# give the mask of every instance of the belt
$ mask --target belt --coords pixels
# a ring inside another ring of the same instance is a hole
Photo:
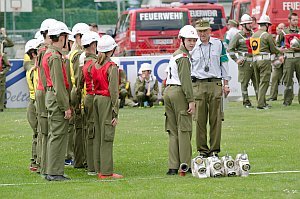
[[[53,87],[46,87],[46,90],[49,91],[55,91]]]
[[[238,52],[239,57],[240,56],[247,57],[251,57],[254,56],[250,53],[246,52]]]
[[[196,81],[201,82],[213,82],[220,81],[223,79],[219,78],[211,78],[199,79],[193,76],[190,78],[192,78],[192,82],[198,82]]]
[[[291,52],[288,52],[284,53],[285,57],[288,58],[296,58],[300,57],[300,53],[298,51],[297,53]]]
[[[253,57],[253,61],[256,61],[269,60],[271,61],[275,59],[275,55],[265,54],[266,55],[262,54],[264,55],[256,55]]]
[[[178,87],[176,86],[180,87],[181,85],[172,84],[168,84],[167,86],[172,87]]]

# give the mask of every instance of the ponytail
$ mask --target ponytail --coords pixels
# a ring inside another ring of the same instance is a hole
[[[103,65],[104,62],[106,58],[106,53],[101,52],[98,54],[98,58],[97,61],[99,65]]]

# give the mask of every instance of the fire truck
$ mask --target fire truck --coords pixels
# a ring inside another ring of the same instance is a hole
[[[180,43],[178,36],[179,31],[182,27],[191,23],[190,15],[187,8],[164,7],[140,8],[127,11],[124,11],[117,22],[114,38],[118,45],[114,55],[119,56],[130,56],[149,55],[172,54],[179,47]]]
[[[211,24],[212,30],[211,36],[214,37],[218,38],[222,40],[224,35],[227,31],[226,26],[226,18],[224,8],[222,5],[215,3],[218,1],[214,0],[181,0],[180,3],[179,7],[186,8],[190,11],[190,13],[192,20],[192,25],[194,25],[197,20],[201,18],[208,20]]]
[[[276,34],[276,28],[279,23],[283,23],[287,25],[288,25],[288,16],[290,12],[290,9],[299,14],[300,8],[300,1],[298,0],[233,0],[230,18],[234,19],[239,21],[242,15],[246,13],[251,15],[251,16],[257,18],[257,22],[263,14],[265,14],[269,16],[271,20],[272,24],[271,28],[269,29],[269,33]]]

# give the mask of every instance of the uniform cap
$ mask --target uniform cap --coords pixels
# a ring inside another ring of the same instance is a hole
[[[197,31],[193,26],[189,25],[186,25],[180,29],[178,37],[181,38],[191,38],[198,39],[198,36]]]
[[[36,49],[38,45],[37,44],[37,39],[32,39],[28,41],[25,45],[25,52],[26,54],[29,50],[33,49]]]
[[[81,40],[81,44],[83,45],[87,45],[91,44],[91,43],[99,40],[100,39],[100,35],[99,37],[98,33],[91,31],[87,32],[85,32],[82,37]]]
[[[195,25],[195,29],[198,30],[206,30],[211,28],[210,25],[209,21],[202,19],[198,20],[197,20]]]
[[[51,26],[56,23],[57,20],[49,18],[47,19],[45,19],[41,24],[40,28],[40,32],[43,32],[49,30],[50,26]]]
[[[141,72],[146,71],[152,71],[152,68],[150,64],[148,63],[145,63],[141,64],[140,72],[141,70]]]
[[[51,35],[56,35],[58,36],[62,34],[71,34],[70,30],[68,28],[65,23],[61,22],[62,21],[58,21],[50,27],[48,31],[48,35],[50,36]]]
[[[83,34],[88,31],[90,31],[90,28],[88,24],[84,23],[78,23],[74,25],[72,29],[72,33],[75,37],[76,34]]]
[[[260,19],[257,23],[260,24],[268,24],[272,25],[271,21],[270,20],[269,16],[265,15],[262,15]]]
[[[243,24],[247,24],[252,23],[252,17],[249,15],[248,14],[244,14],[241,18],[240,22],[241,26]]]
[[[116,47],[118,46],[114,39],[111,36],[107,35],[103,35],[99,40],[97,46],[97,51],[102,52],[108,52],[112,50]]]
[[[239,22],[235,21],[237,20],[232,19],[228,21],[228,24],[233,24],[231,25],[238,26],[239,24]]]

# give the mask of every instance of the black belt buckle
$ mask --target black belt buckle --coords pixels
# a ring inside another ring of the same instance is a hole
[[[197,80],[198,79],[194,76],[191,76],[191,79],[194,84]]]

